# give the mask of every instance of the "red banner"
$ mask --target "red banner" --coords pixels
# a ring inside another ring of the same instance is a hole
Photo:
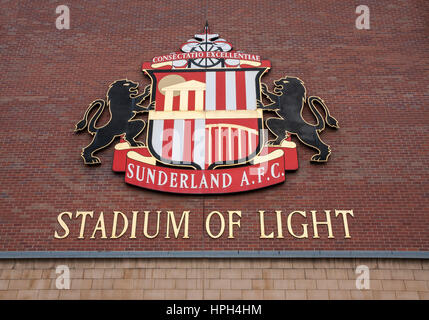
[[[160,166],[156,159],[152,156],[146,147],[131,148],[124,142],[116,145],[113,164],[113,171],[120,172],[125,172],[125,182],[130,184],[148,189],[175,193],[202,194],[233,193],[257,189],[285,182],[285,170],[293,170],[297,169],[296,149],[292,147],[270,147],[263,149],[261,153],[246,165],[221,167],[213,170],[196,170],[182,166]],[[289,142],[291,146],[295,144]]]

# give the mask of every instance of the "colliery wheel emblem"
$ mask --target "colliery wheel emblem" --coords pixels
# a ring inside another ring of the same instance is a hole
[[[338,128],[338,123],[322,99],[314,96],[307,97],[304,83],[296,77],[286,77],[275,81],[273,93],[261,81],[262,76],[271,68],[270,62],[256,55],[232,50],[232,46],[218,35],[210,33],[207,24],[203,33],[196,35],[181,46],[181,52],[155,57],[149,62],[143,64],[142,69],[152,82],[139,94],[139,83],[128,80],[117,80],[110,85],[105,99],[98,99],[91,103],[75,130],[80,131],[87,129],[93,136],[91,143],[82,149],[82,157],[86,165],[100,164],[100,160],[94,153],[120,138],[114,149],[113,171],[124,172],[127,183],[145,188],[168,192],[183,193],[226,193],[252,190],[280,183],[285,180],[285,171],[298,169],[296,146],[291,140],[291,135],[295,135],[301,142],[317,151],[310,161],[321,162],[327,161],[331,151],[329,146],[322,141],[319,135],[327,126]],[[306,103],[317,120],[316,126],[306,122],[300,115]],[[109,109],[111,117],[106,125],[97,128],[97,120],[105,109]],[[269,118],[264,125],[263,112],[268,110],[275,111],[278,117]],[[136,116],[140,111],[148,114],[147,124]],[[146,142],[139,141],[138,136],[146,129]],[[267,128],[274,134],[276,140],[268,141]],[[261,97],[266,96],[271,103],[264,105]],[[316,105],[323,109],[324,115],[319,112]],[[89,118],[92,109],[96,113]]]

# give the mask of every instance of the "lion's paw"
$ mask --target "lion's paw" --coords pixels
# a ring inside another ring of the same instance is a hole
[[[327,161],[327,157],[323,156],[319,154],[315,155],[311,158],[311,161],[316,162],[325,162]]]
[[[94,165],[101,164],[101,160],[97,157],[92,157],[90,158],[85,158],[84,160],[85,164],[90,165]]]

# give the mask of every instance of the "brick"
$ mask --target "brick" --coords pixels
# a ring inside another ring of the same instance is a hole
[[[203,281],[202,280],[192,279],[178,279],[176,280],[175,281],[175,288],[178,289],[202,289],[202,285]]]
[[[293,267],[293,264],[291,259],[275,259],[271,261],[271,268],[275,269],[278,268],[282,269],[291,268]]]
[[[134,280],[130,279],[114,279],[113,284],[113,289],[128,289],[126,290],[132,289],[134,284]]]
[[[262,279],[262,269],[241,269],[241,275],[243,279]]]
[[[155,269],[151,271],[151,274],[153,278],[166,278],[166,269]]]
[[[232,279],[231,282],[231,289],[251,289],[252,287],[252,280],[248,279],[239,280],[235,279]]]
[[[186,299],[189,300],[202,300],[203,298],[203,290],[195,290],[191,289],[186,291]]]
[[[348,269],[352,269],[354,270],[357,266],[354,260],[352,259],[335,259],[335,268],[338,269],[344,269],[342,268]]]
[[[17,299],[20,300],[36,300],[38,295],[38,290],[19,290],[17,295]]]
[[[314,259],[314,268],[319,269],[334,269],[335,267],[335,259],[331,259],[322,258],[318,259]]]
[[[60,290],[37,290],[38,292],[37,299],[46,300],[56,300],[59,298]]]
[[[186,275],[187,279],[200,279],[204,278],[204,270],[202,269],[187,269],[186,271]]]
[[[83,300],[99,300],[103,299],[103,294],[104,290],[94,289],[90,290],[81,290],[81,294],[80,298]],[[98,280],[93,280],[96,281],[100,281]]]
[[[271,300],[284,300],[285,298],[285,291],[283,290],[265,290],[264,289],[263,294],[264,299]]]
[[[113,259],[97,259],[94,263],[94,268],[111,269],[113,269],[115,266],[115,260]]]
[[[429,270],[414,270],[413,272],[415,281],[416,280],[425,280],[429,281]]]
[[[351,298],[351,296],[350,291],[346,290],[328,290],[329,299],[332,300],[350,300]]]
[[[108,279],[119,279],[124,278],[125,269],[104,269],[104,271],[103,278]]]
[[[292,265],[294,269],[307,269],[312,268],[314,267],[313,260],[311,259],[295,259],[293,260],[292,261]]]
[[[165,295],[164,290],[144,290],[143,293],[143,299],[148,300],[161,300],[165,299]]]
[[[170,289],[166,289],[165,292],[165,299],[172,300],[185,300],[186,298],[186,290]]]
[[[94,268],[95,262],[95,260],[93,259],[75,259],[74,261],[73,259],[73,264],[61,263],[59,264],[64,264],[69,266],[71,269],[72,267],[75,269],[87,269]]]
[[[23,290],[27,289],[28,290],[32,288],[30,288],[31,282],[31,280],[10,280],[9,283],[9,290],[20,289],[18,290]]]
[[[316,289],[316,280],[301,279],[299,280],[295,280],[295,288],[298,289]]]
[[[209,279],[215,279],[220,278],[220,270],[218,269],[208,269],[204,270],[204,278]]]
[[[325,300],[329,299],[329,291],[327,290],[307,290],[307,298],[310,300]]]
[[[22,274],[23,270],[6,269],[8,270],[3,270],[2,269],[0,278],[3,279],[18,279],[22,278]]]
[[[136,289],[152,289],[156,286],[154,284],[157,279],[137,279],[133,281],[133,288]]]
[[[115,260],[115,268],[135,268],[136,264],[136,260],[134,259],[125,258],[123,259],[119,259]]]
[[[263,269],[262,275],[263,279],[283,279],[283,270],[281,269]]]
[[[227,279],[218,279],[216,280],[210,280],[209,283],[209,288],[212,289],[230,289],[231,287],[231,280]]]
[[[60,290],[59,299],[64,300],[80,300],[81,296],[80,295],[81,291],[79,290]]]
[[[238,269],[247,268],[257,268],[264,267],[256,262],[258,261],[253,261],[246,259],[232,259],[234,260],[230,261],[229,266],[231,268],[240,268]],[[228,266],[228,264],[224,264],[222,260],[216,260],[217,266],[219,268],[224,268]],[[269,262],[265,262],[266,263],[269,267]]]
[[[206,300],[220,300],[220,290],[218,289],[212,290],[214,289],[208,289],[203,291],[203,299]]]
[[[7,259],[2,260],[4,259],[0,260],[0,270],[10,269],[14,269],[13,268],[15,264],[15,260],[11,259],[9,259],[11,260]]]
[[[57,264],[55,263],[59,261],[57,261],[53,259],[35,259],[34,262],[34,268],[37,269],[42,269],[42,270],[51,268],[55,270]]]
[[[413,270],[391,270],[392,278],[392,279],[405,280],[414,280],[414,275]]]
[[[174,289],[175,287],[175,280],[169,279],[158,279],[154,281],[154,288],[157,289]]]
[[[101,289],[108,290],[113,289],[113,279],[94,279],[92,280],[88,280],[92,282],[91,289],[95,289],[96,290]],[[83,287],[82,289],[84,289]]]
[[[247,300],[262,300],[263,298],[263,294],[264,290],[242,290],[242,299]]]
[[[223,279],[241,279],[241,269],[221,269],[220,272],[220,278]]]
[[[252,259],[254,260],[249,260],[250,264],[252,268],[262,268],[260,269],[270,268],[271,266],[271,260],[267,259]],[[247,264],[240,267],[243,268],[248,268]]]
[[[38,290],[44,289],[48,289],[52,288],[53,281],[49,279],[33,279],[31,280],[30,281],[29,288],[32,289],[40,289]]]
[[[169,279],[173,278],[176,279],[186,279],[186,269],[167,269],[166,272],[166,278]]]
[[[424,300],[429,300],[429,292],[421,292],[417,293],[419,294],[419,299]]]
[[[157,261],[153,259],[136,259],[135,262],[135,268],[143,268],[141,269],[155,268],[157,264]]]
[[[418,300],[419,298],[419,296],[418,292],[408,291],[396,291],[396,298],[399,300]]]
[[[308,279],[326,279],[326,273],[324,269],[306,269],[305,272],[305,278]]]
[[[25,269],[34,269],[34,260],[30,259],[23,259],[21,260],[16,260],[15,262],[14,269],[20,270]]]
[[[370,288],[370,290],[383,290],[383,285],[382,287],[383,280],[370,280],[369,284]]]
[[[273,289],[274,287],[274,281],[272,280],[266,279],[264,280],[252,280],[252,289]]]
[[[82,290],[87,289],[91,289],[92,287],[92,279],[72,279],[70,282],[70,288],[73,289],[78,289]]]
[[[285,295],[286,293],[286,297],[284,297],[288,300],[306,300],[307,298],[307,291],[305,290],[286,290]]]
[[[373,299],[380,300],[395,300],[396,298],[396,296],[395,291],[381,290],[383,291],[373,291]]]
[[[242,298],[242,291],[240,290],[220,290],[220,299],[231,300],[241,300]]]
[[[0,290],[0,300],[8,300],[17,299],[18,291],[19,290]]]
[[[298,279],[305,279],[304,269],[284,269],[283,272],[284,279],[293,279],[291,280]]]
[[[242,268],[250,265],[250,261],[249,260],[237,259],[214,259],[216,260],[210,259],[204,259],[204,264],[200,267],[207,268],[208,266],[212,267],[210,268],[221,269]]]
[[[383,289],[386,290],[405,290],[405,288],[404,281],[400,280],[383,280],[382,283]]]
[[[317,280],[316,283],[317,289],[338,289],[338,284],[337,280]]]
[[[295,289],[295,281],[293,280],[278,280],[274,281],[274,289]]]
[[[348,276],[347,269],[326,269],[326,278],[329,279],[348,279]]]
[[[104,275],[104,269],[85,269],[84,272],[84,278],[87,279],[102,279]]]
[[[392,279],[392,275],[391,270],[370,270],[370,279],[380,279],[378,280]],[[356,275],[355,277],[356,279],[358,275]]]
[[[146,270],[142,269],[123,269],[124,272],[123,277],[125,279],[134,279],[145,278],[146,274]]]
[[[356,287],[356,280],[338,280],[338,285],[339,289],[352,290],[358,289]]]
[[[374,299],[373,294],[374,293],[370,290],[351,290],[350,292],[352,300],[369,300]]]
[[[381,269],[404,269],[404,265],[406,269],[421,269],[421,262],[419,261],[405,260],[405,261],[398,259],[397,260],[391,259],[379,259],[378,262],[378,268]]]
[[[39,269],[25,269],[27,270],[23,270],[22,273],[21,277],[24,279],[41,279],[42,277],[43,270]]]
[[[9,286],[9,280],[0,280],[0,290],[7,290],[8,286]]]
[[[405,281],[405,284],[406,290],[411,291],[428,291],[429,293],[429,289],[427,281],[420,280],[417,280],[413,281]]]

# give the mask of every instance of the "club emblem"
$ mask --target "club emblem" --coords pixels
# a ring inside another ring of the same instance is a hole
[[[274,82],[275,86],[272,93],[261,80],[262,76],[270,70],[270,62],[257,55],[232,50],[232,45],[218,35],[210,33],[207,24],[203,34],[198,34],[181,46],[181,52],[154,57],[151,62],[143,63],[142,70],[152,83],[139,92],[139,83],[128,80],[117,80],[110,85],[105,99],[96,100],[90,104],[83,117],[76,126],[75,131],[82,131],[86,128],[93,138],[90,144],[82,149],[81,154],[85,164],[92,165],[102,163],[94,153],[108,146],[118,138],[115,147],[113,162],[113,171],[125,173],[125,181],[130,184],[149,189],[178,193],[225,193],[246,191],[285,182],[285,171],[298,169],[296,145],[290,138],[294,135],[303,143],[319,151],[310,160],[316,162],[328,161],[331,150],[320,138],[319,133],[327,126],[338,128],[338,123],[322,99],[314,96],[307,97],[304,83],[296,77],[285,77]],[[317,120],[317,125],[312,125],[303,119],[301,113],[306,103]],[[109,109],[111,118],[105,126],[97,127],[97,120],[105,109]],[[278,116],[269,118],[264,125],[264,111],[275,111]],[[139,141],[139,135],[146,129],[146,142]],[[147,126],[144,120],[138,118],[138,113],[147,113]],[[276,140],[268,141],[268,129],[274,134]],[[263,105],[263,95],[272,103]],[[316,106],[324,110],[325,118],[321,115]]]

